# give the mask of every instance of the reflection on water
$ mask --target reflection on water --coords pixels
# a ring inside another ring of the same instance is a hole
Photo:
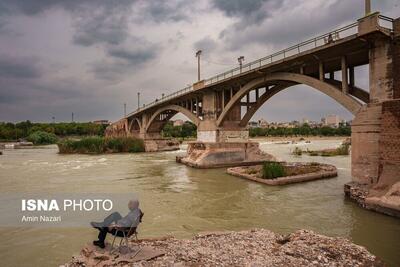
[[[339,145],[340,141],[331,140],[327,141],[314,141],[310,144],[274,144],[270,142],[261,142],[261,148],[276,156],[281,160],[296,161],[316,161],[333,164],[338,167],[339,177],[295,185],[273,187],[251,182],[227,175],[224,169],[198,170],[175,163],[175,156],[184,153],[184,150],[172,152],[136,154],[101,155],[97,156],[79,155],[58,155],[56,147],[49,149],[6,150],[0,158],[0,166],[1,192],[60,192],[67,193],[88,192],[93,193],[110,192],[135,193],[139,195],[142,207],[145,213],[144,222],[140,229],[140,236],[151,236],[174,235],[180,237],[188,237],[200,231],[221,230],[237,230],[259,227],[267,228],[280,233],[286,233],[301,228],[311,229],[326,235],[346,237],[364,246],[394,266],[400,265],[400,221],[393,218],[364,210],[344,199],[343,184],[350,181],[350,158],[345,156],[324,158],[304,156],[300,157],[291,156],[290,152],[296,146],[312,149],[330,148]],[[52,228],[48,229],[27,228],[15,229],[1,229],[0,255],[5,266],[53,266],[68,261],[72,254],[78,253],[82,245],[96,238],[96,232],[88,227],[84,229],[71,228],[67,229]]]

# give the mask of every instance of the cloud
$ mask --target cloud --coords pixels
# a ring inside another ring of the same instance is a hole
[[[152,0],[150,1],[144,1],[140,2],[135,6],[136,14],[137,21],[144,22],[151,20],[157,23],[166,22],[176,22],[184,20],[189,20],[189,16],[186,13],[186,8],[191,1],[173,0],[166,1],[164,0]]]
[[[203,50],[208,52],[206,53],[212,53],[217,47],[217,42],[209,37],[210,36],[208,36],[201,39],[194,43],[194,46],[195,50]]]
[[[149,42],[143,38],[132,37],[130,41],[123,45],[110,45],[105,48],[105,53],[107,57],[100,61],[97,61],[91,64],[91,70],[95,75],[98,78],[105,80],[116,81],[120,79],[125,75],[129,73],[134,73],[139,71],[142,66],[154,59],[155,59],[161,50],[160,46]]]
[[[128,17],[131,11],[132,6],[137,0],[120,0],[116,1],[98,0],[39,0],[4,0],[0,5],[0,10],[3,10],[2,15],[23,14],[29,16],[34,16],[45,11],[56,8],[60,8],[70,13],[73,19],[73,24],[76,30],[72,40],[79,45],[88,46],[99,43],[103,43],[118,44],[124,41],[128,35]]]
[[[86,8],[103,7],[111,9],[117,6],[129,6],[137,0],[120,0],[116,1],[100,0],[3,0],[0,4],[0,10],[2,10],[3,14],[10,14],[21,13],[30,16],[36,15],[43,12],[53,8],[62,8],[68,11],[74,12],[80,10],[78,9]]]
[[[266,0],[249,0],[245,1],[239,0],[212,0],[213,7],[215,7],[221,11],[227,16],[232,17],[236,17],[240,19],[238,23],[235,24],[235,27],[240,28],[244,28],[248,25],[261,22],[271,15],[271,11],[274,11],[280,7],[284,1]]]
[[[5,55],[0,55],[0,79],[24,79],[37,78],[41,76],[41,71],[38,65],[37,59],[30,57],[25,57],[21,58],[17,57],[13,57]]]
[[[132,49],[133,48],[119,47],[111,47],[107,52],[109,56],[119,59],[121,59],[132,65],[139,65],[144,63],[156,57],[157,51],[157,47],[153,45],[152,45],[144,47],[145,46],[143,46]]]
[[[76,31],[73,37],[74,44],[85,46],[90,46],[98,43],[115,44],[119,44],[125,41],[129,35],[128,30],[128,17],[127,17],[129,10],[121,10],[121,8],[116,8],[108,9],[105,7],[99,7],[94,10],[92,9],[80,11],[79,15],[75,15],[74,24]]]
[[[220,33],[220,37],[223,42],[229,44],[228,49],[233,50],[237,50],[245,46],[253,44],[266,45],[273,47],[284,48],[282,44],[288,45],[303,41],[308,38],[322,32],[327,31],[336,25],[351,20],[356,20],[357,9],[360,9],[359,5],[345,1],[332,0],[320,1],[307,1],[294,0],[290,1],[281,1],[281,7],[270,12],[270,16],[257,25],[247,20],[242,20],[228,27]],[[331,15],[333,10],[335,15]]]

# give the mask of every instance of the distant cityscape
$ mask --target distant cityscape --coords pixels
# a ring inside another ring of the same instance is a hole
[[[341,126],[350,126],[352,121],[347,121],[334,114],[325,116],[319,121],[314,121],[304,118],[300,121],[295,120],[288,122],[269,122],[264,119],[261,119],[257,121],[250,121],[248,124],[249,128],[292,128],[299,127],[306,124],[312,128],[327,127],[337,128]],[[173,126],[181,126],[186,122],[182,119],[178,119],[173,121]]]
[[[314,121],[304,118],[300,121],[295,120],[288,122],[269,122],[264,119],[261,119],[257,121],[250,121],[247,125],[251,128],[292,128],[299,127],[306,124],[312,128],[327,127],[337,128],[340,126],[350,126],[352,121],[348,121],[341,119],[338,115],[332,114],[333,115],[328,115],[319,121]]]

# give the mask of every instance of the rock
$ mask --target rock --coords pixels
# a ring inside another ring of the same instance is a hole
[[[300,230],[285,236],[279,235],[265,229],[255,229],[247,231],[231,232],[214,232],[200,234],[189,240],[182,240],[174,238],[141,240],[140,246],[148,252],[161,250],[165,252],[155,257],[138,260],[136,256],[118,255],[102,263],[103,267],[107,262],[108,266],[123,266],[134,263],[134,266],[152,267],[167,266],[294,266],[384,266],[383,262],[369,252],[363,247],[354,244],[343,238],[334,238],[320,235],[308,230]],[[82,253],[87,254],[83,248],[81,255],[86,261],[78,263],[73,260],[65,266],[92,266],[93,263],[98,264],[98,260],[93,259],[93,254],[85,258]],[[138,246],[133,241],[130,246]]]

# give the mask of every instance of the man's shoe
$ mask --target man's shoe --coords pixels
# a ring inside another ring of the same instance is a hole
[[[90,224],[92,227],[100,230],[103,226],[103,224],[98,222],[90,222]]]
[[[102,242],[98,240],[97,241],[93,241],[93,245],[97,246],[103,249],[105,248],[105,246],[104,242]]]

